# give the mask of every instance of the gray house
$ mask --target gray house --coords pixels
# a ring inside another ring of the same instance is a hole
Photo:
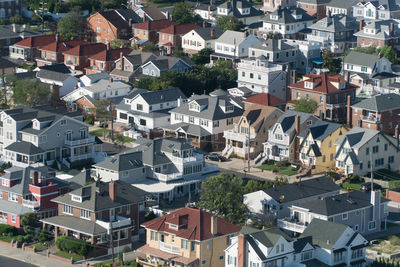
[[[190,70],[195,64],[187,57],[183,57],[179,58],[170,56],[161,56],[156,59],[150,60],[141,66],[141,69],[137,70],[143,75],[149,76],[158,77],[164,72],[169,71],[178,71],[178,72]]]

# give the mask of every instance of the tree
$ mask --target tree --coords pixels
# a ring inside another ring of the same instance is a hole
[[[299,100],[297,100],[295,101],[294,106],[294,110],[301,112],[308,113],[314,113],[317,108],[318,104],[317,102],[311,99],[308,100],[303,98]]]
[[[217,26],[224,32],[228,30],[236,31],[240,31],[244,27],[243,23],[236,18],[237,17],[229,16],[222,16],[217,19]]]
[[[25,233],[28,234],[32,234],[34,233],[34,229],[39,226],[39,223],[37,219],[35,214],[32,212],[28,213],[26,213],[21,216],[21,221],[20,223],[23,228]]]
[[[223,217],[233,223],[242,223],[246,220],[247,208],[243,203],[243,197],[244,193],[243,188],[243,180],[234,176],[233,179],[228,173],[222,173],[216,176],[209,177],[206,181],[202,183],[202,187],[200,191],[200,196],[199,207],[214,212],[218,215]]]
[[[119,39],[114,39],[116,40],[112,40],[110,43],[110,47],[113,49],[115,49],[123,47],[123,44],[121,40]]]
[[[10,17],[10,23],[21,24],[25,23],[24,22],[24,18],[20,15],[16,14],[15,16]]]
[[[110,106],[110,100],[95,100],[94,107],[92,111],[93,112],[94,112],[96,120],[101,121],[99,122],[103,121],[103,126],[104,130],[103,133],[103,137],[106,137],[106,125],[108,120],[111,119],[112,115],[110,111],[109,112]]]
[[[75,12],[70,12],[64,17],[59,20],[57,28],[57,31],[63,39],[69,40],[80,39],[82,38],[84,25],[83,26],[83,21],[79,13]]]
[[[13,76],[9,77],[10,81],[8,81],[11,87],[12,93],[11,97],[14,103],[14,104],[18,104],[23,105],[32,106],[44,104],[48,104],[49,100],[50,90],[46,85],[35,79],[24,79],[18,80]]]
[[[159,51],[159,47],[153,43],[152,42],[149,42],[145,43],[142,47],[142,51],[145,52],[157,52]]]
[[[379,48],[373,47],[375,46],[365,47],[357,47],[353,50],[355,51],[363,53],[369,54],[382,55],[380,56],[387,58],[392,64],[396,64],[400,61],[397,59],[396,52],[392,46],[388,46],[386,45],[384,46]]]
[[[175,4],[174,5],[172,15],[173,21],[177,23],[178,24],[192,23],[196,24],[200,24],[202,20],[200,16],[194,13],[194,9],[185,2],[180,2]]]
[[[210,48],[202,48],[198,53],[193,55],[191,59],[197,65],[202,65],[206,64],[210,62],[210,56],[214,51]]]
[[[323,62],[322,64],[323,68],[325,68],[329,69],[330,73],[335,74],[339,73],[341,68],[341,59],[339,58],[334,58],[330,50],[329,49],[325,49],[322,53]]]

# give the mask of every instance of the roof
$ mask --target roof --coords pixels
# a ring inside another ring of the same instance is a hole
[[[138,188],[120,180],[110,182],[106,183],[99,181],[90,184],[74,190],[66,194],[56,197],[51,201],[61,204],[66,204],[71,206],[85,209],[94,212],[107,209],[114,208],[130,204],[134,204],[144,202],[147,193],[144,191]],[[109,195],[109,184],[114,182],[115,200],[112,200]],[[70,195],[77,195],[82,197],[82,202],[73,201]]]
[[[380,112],[390,110],[400,109],[400,95],[394,93],[390,93],[388,94],[382,94],[371,96],[371,98],[368,98],[364,99],[357,103],[352,105],[353,108],[370,110],[371,111],[375,111]]]
[[[228,44],[234,45],[237,44],[237,45],[244,41],[247,37],[244,32],[227,30],[217,39],[218,42]]]
[[[189,135],[202,137],[212,135],[209,131],[199,125],[192,124],[184,122],[180,122],[182,123],[178,123],[165,126],[162,128],[176,131],[180,131],[185,133]]]
[[[129,26],[129,19],[131,19],[133,24],[134,23],[138,23],[142,21],[142,19],[131,9],[120,9],[114,10],[115,9],[111,10],[99,12],[99,14],[103,16],[103,17],[117,28],[128,28]]]
[[[156,66],[160,71],[169,70],[179,62],[182,62],[187,65],[188,69],[194,66],[194,64],[189,57],[185,56],[181,57],[165,56],[158,56],[157,58],[153,59],[149,59],[146,63],[142,65],[142,69],[143,68],[147,65],[146,64],[150,62]]]
[[[140,8],[147,14],[145,15],[151,18],[151,19],[155,21],[157,20],[161,20],[166,18],[164,14],[161,11],[161,10],[156,7],[150,6],[145,6]]]
[[[82,87],[84,89],[93,92],[102,92],[115,89],[125,89],[129,88],[130,90],[130,85],[124,82],[120,81],[111,81],[104,79],[102,79],[88,86]]]
[[[203,40],[210,40],[219,38],[222,34],[222,31],[218,28],[211,27],[207,27],[205,28],[201,28],[193,29],[193,31],[197,33]],[[213,38],[211,32],[214,31],[214,35]]]
[[[41,219],[40,221],[50,225],[56,226],[77,232],[87,234],[85,235],[94,236],[108,233],[107,232],[107,229],[104,228],[98,224],[92,221],[72,216],[66,216],[60,215],[62,216],[56,216],[48,218]]]
[[[140,96],[150,105],[167,102],[174,101],[175,101],[180,98],[185,99],[186,99],[186,97],[182,91],[178,88],[174,87],[176,88],[171,88],[163,90],[155,91],[147,91],[140,93]]]
[[[293,110],[286,110],[283,114],[283,115],[279,117],[277,123],[281,125],[283,132],[289,132],[294,131],[295,127],[294,123],[296,115],[299,116],[300,125],[304,124],[307,120],[314,118],[316,117],[309,113],[306,113],[300,112]]]
[[[314,218],[305,230],[300,236],[300,238],[307,237],[311,237],[313,244],[326,249],[331,250],[336,243],[341,237],[348,227],[347,225],[326,221]],[[329,229],[329,231],[326,230]]]
[[[260,93],[255,95],[254,95],[247,98],[248,99],[243,100],[244,102],[262,105],[267,106],[278,106],[286,103],[282,100],[270,94],[266,93]]]
[[[304,3],[308,3],[313,4],[322,5],[326,4],[330,2],[330,0],[299,0],[299,2]]]
[[[35,155],[45,153],[43,152],[45,151],[40,148],[29,142],[23,141],[19,141],[11,144],[4,148],[4,149],[26,155]]]
[[[296,47],[288,44],[284,41],[281,39],[267,39],[267,40],[262,42],[262,43],[255,45],[254,45],[250,48],[258,49],[266,51],[274,52],[279,51],[291,50],[296,49]]]
[[[103,61],[114,61],[120,58],[122,52],[122,55],[127,55],[132,51],[134,51],[130,48],[115,48],[117,49],[102,50],[99,52],[90,56],[89,58],[94,60]]]
[[[93,182],[93,179],[91,175],[91,170],[89,169],[84,169],[71,178],[67,180],[67,181],[72,189],[76,189],[80,187],[84,186],[91,182]]]
[[[277,108],[269,106],[262,106],[255,104],[257,105],[251,105],[250,107],[246,108],[241,118],[245,117],[252,127],[254,127],[256,133],[260,131],[263,125],[267,124],[268,121],[268,123],[272,123],[277,120],[278,117],[282,114],[283,114],[283,111]]]
[[[17,66],[16,64],[4,58],[0,58],[0,69],[12,68],[16,68]]]
[[[356,5],[356,4],[360,2],[359,0],[332,0],[325,6],[341,8],[352,9],[352,7]]]
[[[62,63],[62,64],[47,65],[42,67],[39,67],[39,72],[38,70],[35,77],[39,78],[56,81],[61,82],[65,81],[66,79],[72,75],[71,71],[69,69],[66,65]]]
[[[326,17],[309,26],[308,29],[317,30],[328,32],[335,32],[354,31],[359,29],[359,25],[354,17],[349,16],[342,14],[335,14],[330,17]]]
[[[44,34],[39,31],[31,30],[30,28],[25,25],[8,24],[6,25],[0,25],[0,39],[5,39],[20,38],[24,39],[33,36],[40,36]],[[14,29],[14,25],[15,27],[15,32]]]
[[[175,25],[176,23],[168,19],[159,19],[161,20],[148,21],[140,23],[134,26],[135,29],[152,30],[158,30],[163,29],[171,25]]]
[[[217,232],[212,235],[211,220],[213,215],[209,212],[199,209],[191,207],[184,207],[161,217],[149,221],[142,224],[142,226],[148,229],[170,233],[175,235],[178,237],[190,240],[196,240],[201,241],[206,240],[220,236],[232,234],[239,232],[242,227],[235,225],[220,217],[216,217],[217,225]],[[169,227],[170,224],[180,225],[177,230]]]
[[[330,135],[343,126],[341,125],[336,123],[318,120],[314,124],[303,131],[297,136],[302,138],[306,137],[309,132],[314,140],[318,140],[322,141],[323,140]]]
[[[233,1],[228,1],[218,6],[218,8],[223,8],[231,10],[227,15],[233,16],[237,18],[243,18],[257,16],[261,16],[265,13],[255,8],[251,3],[246,0],[231,0]],[[245,8],[250,8],[250,12],[245,14],[241,14],[238,9],[242,9]]]
[[[293,206],[301,207],[308,210],[313,213],[327,216],[331,216],[341,214],[347,212],[353,211],[364,208],[371,207],[372,205],[370,201],[371,192],[365,192],[356,190],[354,191],[337,195],[309,201],[300,203]],[[382,198],[381,203],[388,201],[388,200]]]
[[[397,39],[400,38],[399,22],[397,20],[391,19],[387,19],[389,20],[375,21],[375,20],[367,22],[363,29],[357,32],[354,35],[358,37],[364,37],[381,40]],[[394,28],[393,27],[393,32],[391,32],[390,25],[393,24]],[[364,29],[372,29],[367,32]]]
[[[160,30],[159,29],[159,33],[163,33],[175,35],[183,35],[194,29],[199,28],[200,28],[200,26],[195,24],[190,23],[186,23],[186,24],[171,25]]]
[[[107,48],[105,44],[101,43],[95,43],[91,44],[84,44],[78,45],[64,52],[64,54],[68,55],[77,56],[90,56],[98,53],[103,50],[106,50]]]
[[[20,41],[13,45],[24,47],[42,47],[47,45],[55,41],[56,39],[55,35],[44,35],[40,36],[35,36],[29,37]]]
[[[266,189],[263,191],[275,200],[281,203],[286,203],[295,201],[310,197],[325,194],[330,192],[339,191],[341,188],[332,181],[332,180],[325,176],[315,178],[299,182],[297,182],[280,186],[274,188]]]
[[[340,75],[330,75],[325,72],[319,75],[317,74],[309,74],[302,76],[305,77],[303,80],[290,85],[288,86],[292,88],[318,92],[326,94],[342,92],[344,90],[349,90],[351,89],[356,90],[357,86],[352,84],[348,82]],[[313,82],[313,88],[307,88],[305,85],[306,82]],[[343,89],[339,89],[339,83],[345,83],[345,87]]]
[[[370,129],[357,127],[353,127],[351,130],[346,133],[346,135],[338,139],[335,143],[335,145],[339,145],[343,143],[346,139],[349,143],[350,147],[354,148],[352,149],[357,149],[361,147],[371,139],[380,133],[379,131]]]
[[[263,21],[273,23],[287,24],[292,23],[307,21],[313,21],[316,19],[315,18],[309,15],[308,15],[306,11],[300,8],[296,7],[287,7],[279,9],[278,9],[266,15],[266,16],[263,20]],[[277,15],[277,19],[273,19],[274,15],[276,17]]]
[[[18,216],[24,215],[23,214],[32,212],[33,210],[24,206],[21,204],[16,203],[6,200],[0,199],[0,211],[3,213],[10,214]]]
[[[362,52],[350,51],[350,53],[344,58],[343,62],[346,63],[355,64],[353,65],[367,66],[372,67],[378,60],[379,62],[379,57],[378,55],[363,53]]]
[[[61,53],[70,49],[78,45],[86,44],[86,42],[82,40],[71,40],[67,41],[59,40],[60,41],[55,41],[41,48],[40,50],[44,51],[59,52]]]

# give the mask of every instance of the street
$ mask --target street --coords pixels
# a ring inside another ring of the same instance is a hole
[[[38,265],[32,265],[34,264],[27,263],[10,258],[2,256],[0,256],[0,266],[13,267],[35,267]]]

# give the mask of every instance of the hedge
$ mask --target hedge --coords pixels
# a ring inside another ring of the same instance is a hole
[[[17,231],[16,227],[5,224],[0,224],[0,235],[4,236],[7,235],[12,234],[10,235],[15,235]]]
[[[90,251],[92,247],[91,248],[90,244],[83,240],[78,239],[73,237],[63,236],[59,236],[56,241],[56,247],[62,251],[70,252],[75,253],[82,256],[87,256]]]

